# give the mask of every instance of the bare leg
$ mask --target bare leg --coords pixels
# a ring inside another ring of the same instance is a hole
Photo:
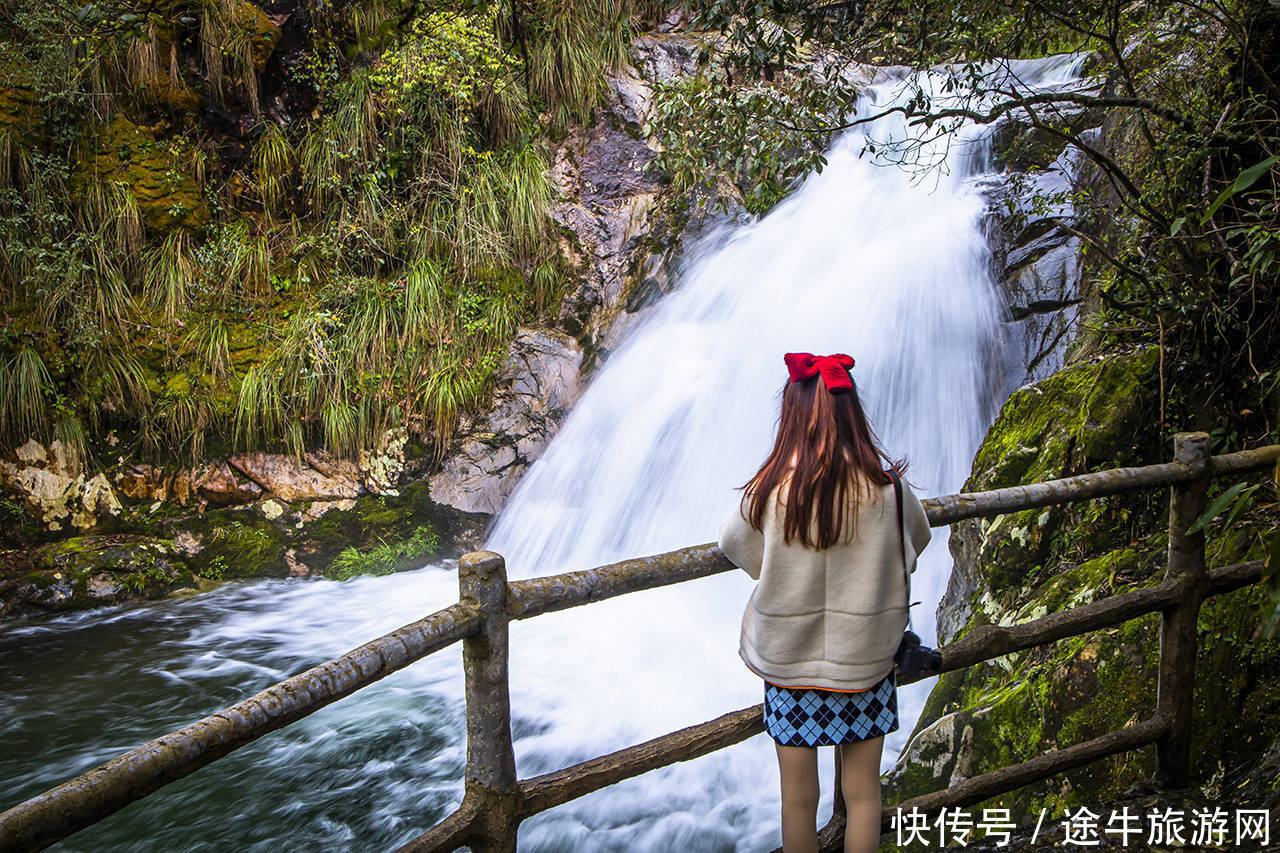
[[[784,853],[817,853],[817,839],[816,824],[819,789],[816,748],[776,745],[780,771],[782,811],[781,821]]]
[[[879,768],[884,740],[884,735],[872,739],[841,745],[842,775],[841,785],[847,811],[844,853],[875,853],[879,847],[881,810],[882,806]]]

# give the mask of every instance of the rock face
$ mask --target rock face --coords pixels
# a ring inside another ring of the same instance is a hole
[[[435,499],[466,512],[495,513],[510,494],[528,465],[544,451],[580,393],[579,373],[583,359],[583,349],[568,335],[540,329],[519,329],[507,359],[500,371],[493,405],[478,428],[470,432],[456,452],[447,459],[441,472],[430,478],[430,489]]]
[[[324,449],[309,451],[299,460],[289,455],[254,451],[207,461],[190,469],[169,469],[143,463],[130,464],[114,472],[116,486],[123,495],[137,501],[169,501],[183,507],[212,508],[239,505],[273,497],[289,503],[350,499],[366,494],[395,496],[397,483],[405,465],[405,430],[397,427],[383,435],[381,451],[362,451],[358,461],[336,459]]]
[[[1064,146],[1059,138],[1012,119],[1000,129],[993,142],[995,159],[1007,170],[989,185],[987,230],[992,252],[993,273],[1004,294],[1007,307],[1005,337],[1007,360],[1011,367],[1006,387],[1013,388],[1048,377],[1063,366],[1066,347],[1074,336],[1079,307],[1085,298],[1081,238],[1072,232],[1082,228],[1069,194],[1081,183],[1093,179],[1078,149]],[[1096,140],[1101,117],[1093,111],[1067,110],[1069,125],[1087,142]]]
[[[899,801],[1105,734],[1148,717],[1154,711],[1160,615],[1151,614],[1122,624],[1009,655],[940,676],[905,749],[884,782],[886,802]],[[938,613],[939,643],[955,642],[983,624],[1017,624],[1161,581],[1168,538],[1163,532],[1167,492],[1160,490],[956,523],[950,540],[956,567]],[[1152,347],[1076,363],[1011,395],[978,451],[965,492],[1013,486],[1104,468],[1161,462],[1169,453],[1147,427],[1158,409],[1159,349]],[[1243,658],[1265,591],[1257,585],[1209,600],[1202,609],[1192,765],[1207,754],[1233,763],[1255,754],[1275,737],[1275,713],[1280,704],[1280,643],[1261,644]],[[1006,807],[1022,815],[1095,804],[1149,778],[1154,768],[1153,750],[1106,759],[983,802],[977,807]],[[1211,535],[1207,551],[1218,565],[1262,556],[1257,534],[1247,530]]]
[[[16,461],[0,460],[0,479],[7,491],[18,498],[29,515],[47,531],[87,530],[120,514],[121,504],[104,474],[98,473],[86,479],[85,473],[72,461],[59,441],[53,441],[48,449],[35,440],[30,440],[15,450]]]
[[[689,220],[662,203],[668,198],[656,173],[645,169],[656,155],[657,141],[642,136],[652,102],[654,84],[693,74],[696,69],[696,54],[703,42],[693,36],[673,33],[642,34],[632,45],[633,64],[609,78],[609,97],[593,125],[569,136],[555,151],[550,176],[559,196],[550,213],[564,235],[562,250],[580,269],[581,281],[565,301],[557,325],[578,339],[586,352],[585,366],[590,371],[599,355],[615,346],[633,316],[675,286],[681,249],[717,223],[743,215],[740,206],[731,203],[728,215],[704,211]],[[726,186],[723,190],[731,199],[735,190]]]
[[[1133,438],[1150,412],[1151,392],[1159,351],[1150,349],[1125,356],[1114,356],[1074,366],[1021,389],[1009,397],[975,457],[972,472],[962,490],[978,491],[1043,481],[1089,470],[1095,463],[1111,467],[1134,453]],[[968,520],[953,525],[949,544],[956,561],[948,587],[937,609],[939,643],[951,643],[979,610],[989,622],[997,622],[1005,611],[1001,603],[992,599],[992,591],[1023,580],[1024,575],[1042,568],[1052,539],[1062,521],[1063,507],[1050,507],[999,516],[990,521]]]

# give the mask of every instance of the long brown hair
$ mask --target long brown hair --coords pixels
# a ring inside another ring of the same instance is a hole
[[[774,489],[789,482],[785,493],[784,542],[795,540],[810,548],[824,549],[841,540],[847,513],[839,510],[848,507],[849,523],[856,526],[857,506],[863,499],[862,493],[848,501],[850,488],[869,495],[873,486],[885,486],[892,481],[883,468],[886,464],[899,474],[905,472],[906,462],[890,460],[881,449],[867,421],[857,393],[856,381],[852,390],[832,394],[818,375],[799,381],[789,381],[783,390],[778,429],[772,452],[755,475],[744,486],[743,504],[750,502],[745,516],[755,529],[763,530],[766,505]]]

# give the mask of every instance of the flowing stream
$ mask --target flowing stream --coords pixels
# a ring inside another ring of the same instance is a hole
[[[931,151],[949,164],[935,184],[860,155],[864,133],[850,130],[832,144],[825,167],[758,222],[715,230],[700,242],[676,291],[654,306],[603,365],[544,457],[533,465],[491,531],[488,547],[505,555],[514,580],[711,541],[771,443],[787,351],[848,352],[873,425],[890,454],[909,458],[908,478],[922,496],[957,491],[996,406],[1007,392],[1000,300],[990,276],[981,185],[991,170],[984,128],[964,127]],[[0,808],[15,804],[136,745],[457,600],[454,566],[432,565],[385,578],[234,583],[205,594],[126,608],[52,617],[0,629]],[[459,802],[465,745],[459,644],[281,731],[273,733],[58,845],[57,849],[165,851],[384,850],[402,843],[446,815]],[[738,626],[752,581],[736,572],[538,617],[511,625],[511,692],[517,768],[522,777],[542,773],[761,701],[762,686],[737,657]],[[522,851],[764,851],[779,845],[776,765],[771,741],[762,734],[732,748],[613,786],[525,822],[519,836]],[[944,530],[938,530],[913,579],[914,627],[928,642],[934,635],[934,609],[951,571]],[[901,728],[886,739],[883,768],[893,765],[932,685],[932,680],[900,688]],[[1037,86],[1063,83],[1078,75],[1079,56],[1015,63],[1020,78]],[[901,80],[868,89],[858,114],[895,102]],[[831,806],[832,749],[820,751],[825,812]],[[903,132],[899,117],[872,125],[876,140]]]

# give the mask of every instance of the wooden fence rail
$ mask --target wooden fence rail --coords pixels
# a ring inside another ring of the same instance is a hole
[[[526,781],[517,779],[511,736],[507,662],[508,622],[735,569],[713,543],[581,571],[508,583],[503,557],[487,551],[464,555],[459,566],[459,602],[280,683],[232,707],[152,741],[0,814],[0,851],[38,851],[263,735],[290,723],[461,639],[466,690],[467,760],[463,804],[440,824],[400,848],[400,853],[451,850],[464,845],[479,853],[514,850],[519,823],[527,817],[633,776],[729,746],[764,731],[760,704]],[[1160,662],[1156,710],[1147,720],[896,805],[905,810],[964,806],[1105,757],[1156,743],[1158,785],[1174,788],[1187,784],[1198,611],[1204,599],[1257,582],[1263,573],[1262,560],[1211,570],[1205,564],[1203,532],[1186,532],[1205,510],[1207,488],[1212,477],[1260,470],[1278,464],[1280,445],[1212,457],[1207,433],[1177,435],[1174,462],[1150,466],[1114,469],[1037,484],[925,500],[930,525],[943,526],[960,520],[1171,485],[1168,564],[1162,582],[1016,625],[977,627],[962,640],[941,648],[941,668],[923,678],[1161,611]],[[837,797],[835,813],[820,835],[823,850],[837,850],[843,830],[843,810]],[[882,813],[882,830],[888,830],[891,808]]]

